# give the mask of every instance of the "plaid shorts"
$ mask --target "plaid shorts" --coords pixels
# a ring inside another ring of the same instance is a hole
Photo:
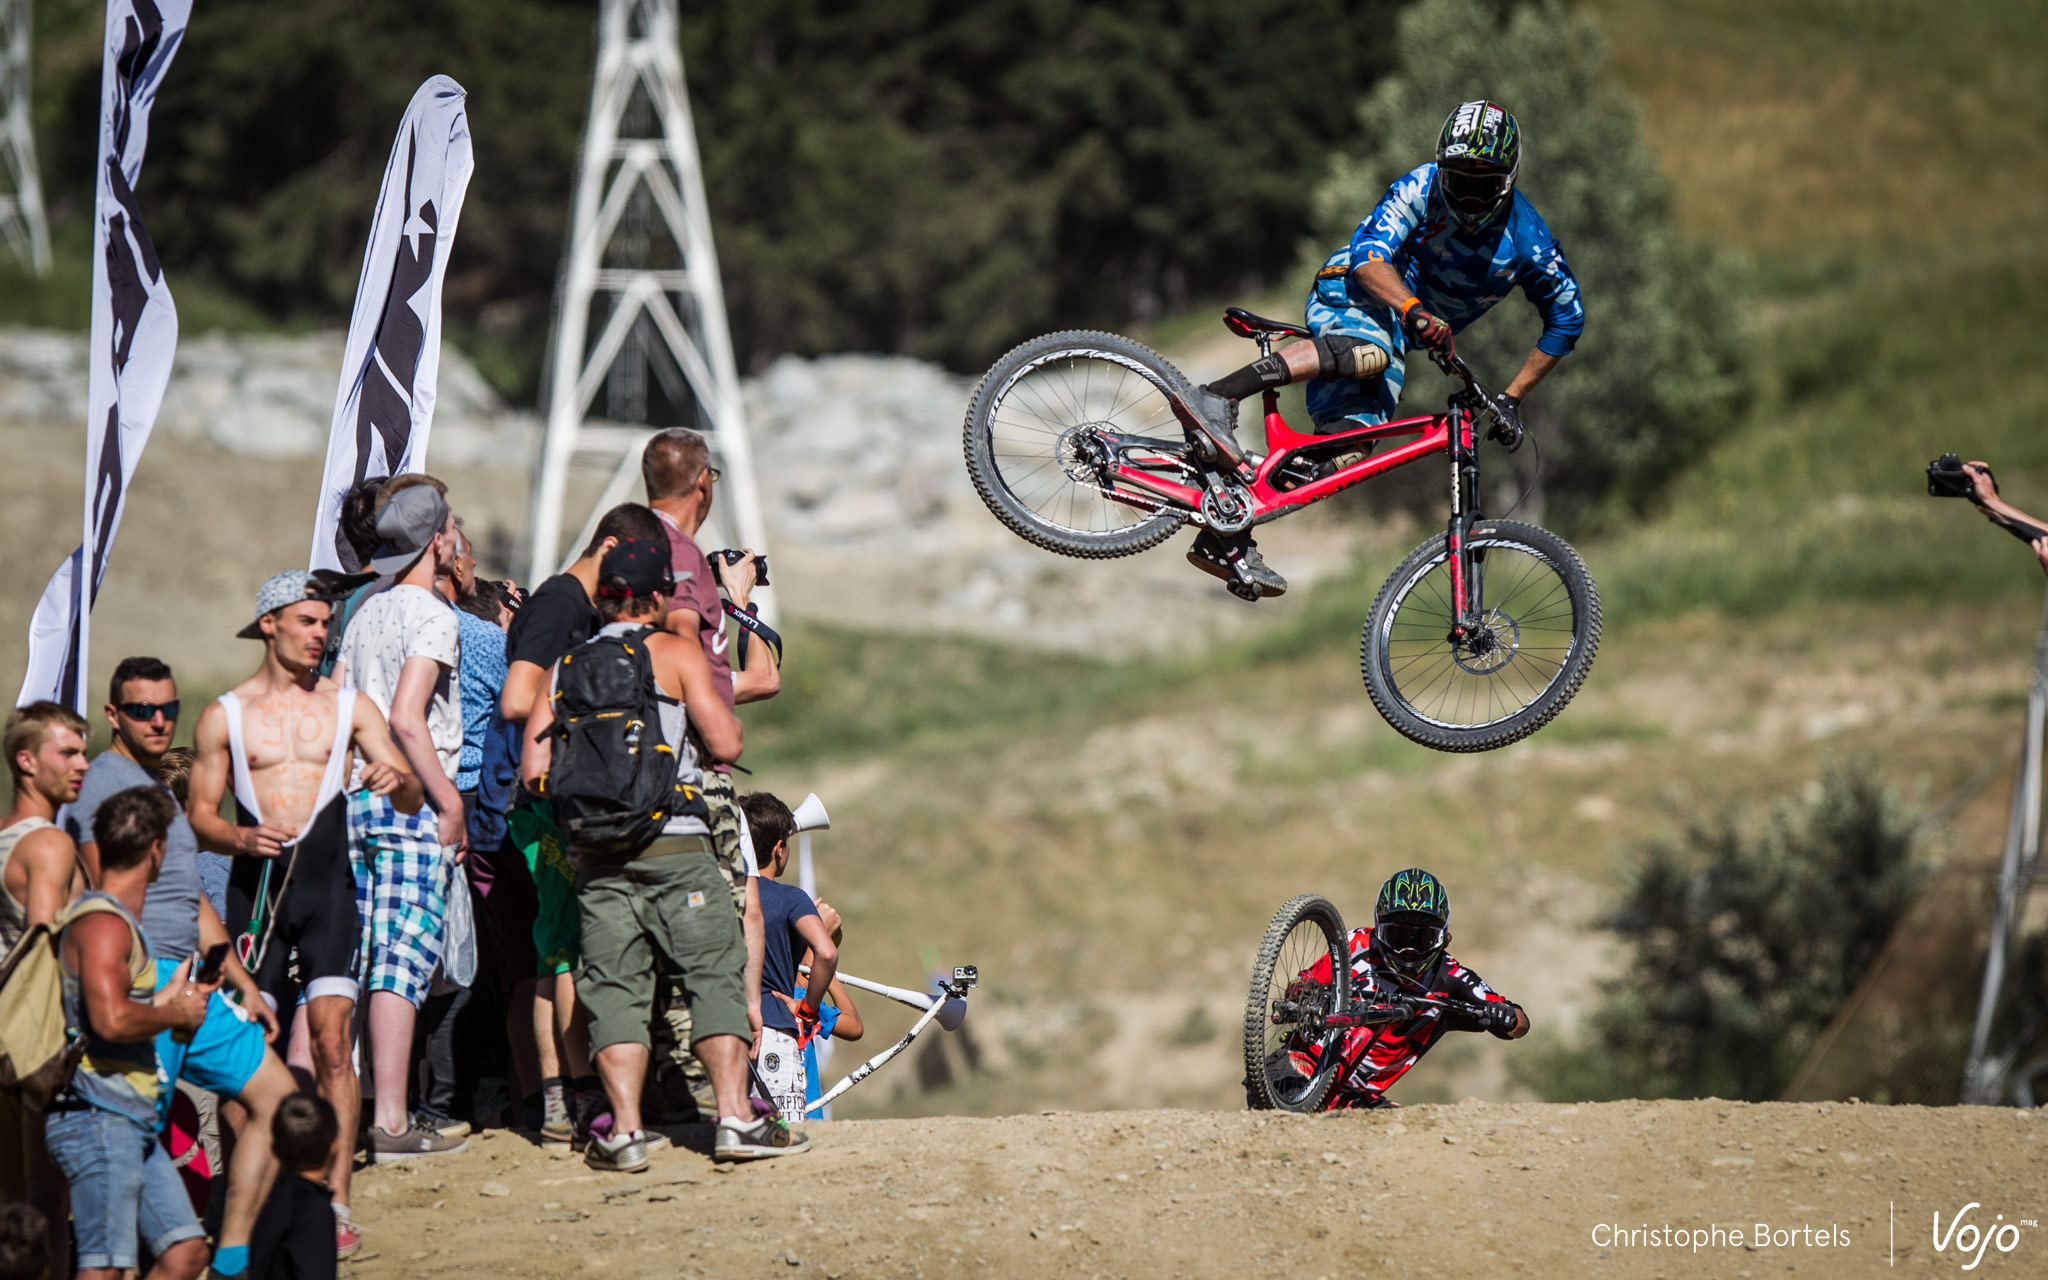
[[[350,793],[348,803],[350,854],[368,964],[368,991],[394,991],[418,1008],[429,994],[429,983],[440,961],[445,935],[445,896],[452,859],[439,843],[435,812],[425,805],[413,816],[398,811],[388,799],[360,789]]]

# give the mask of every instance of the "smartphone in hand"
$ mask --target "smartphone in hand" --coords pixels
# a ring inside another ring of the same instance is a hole
[[[208,949],[199,963],[193,971],[191,981],[202,986],[219,982],[230,947],[229,942],[221,942]]]

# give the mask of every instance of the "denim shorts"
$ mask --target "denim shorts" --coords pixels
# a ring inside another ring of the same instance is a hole
[[[204,1234],[182,1181],[162,1141],[147,1128],[130,1119],[88,1104],[46,1113],[45,1128],[50,1157],[68,1180],[79,1268],[133,1269],[139,1266],[138,1241],[158,1257],[178,1243]]]

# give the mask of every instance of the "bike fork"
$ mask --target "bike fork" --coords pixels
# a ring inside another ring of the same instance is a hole
[[[1449,638],[1454,645],[1480,628],[1483,566],[1469,549],[1470,533],[1479,520],[1479,477],[1471,413],[1453,408],[1451,510],[1447,531],[1447,549],[1451,567],[1453,603],[1456,620]]]

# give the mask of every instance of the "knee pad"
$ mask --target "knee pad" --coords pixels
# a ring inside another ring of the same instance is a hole
[[[1311,340],[1319,356],[1318,377],[1326,381],[1341,378],[1363,379],[1376,376],[1385,371],[1389,365],[1387,353],[1376,345],[1359,338],[1338,334],[1317,336]]]

